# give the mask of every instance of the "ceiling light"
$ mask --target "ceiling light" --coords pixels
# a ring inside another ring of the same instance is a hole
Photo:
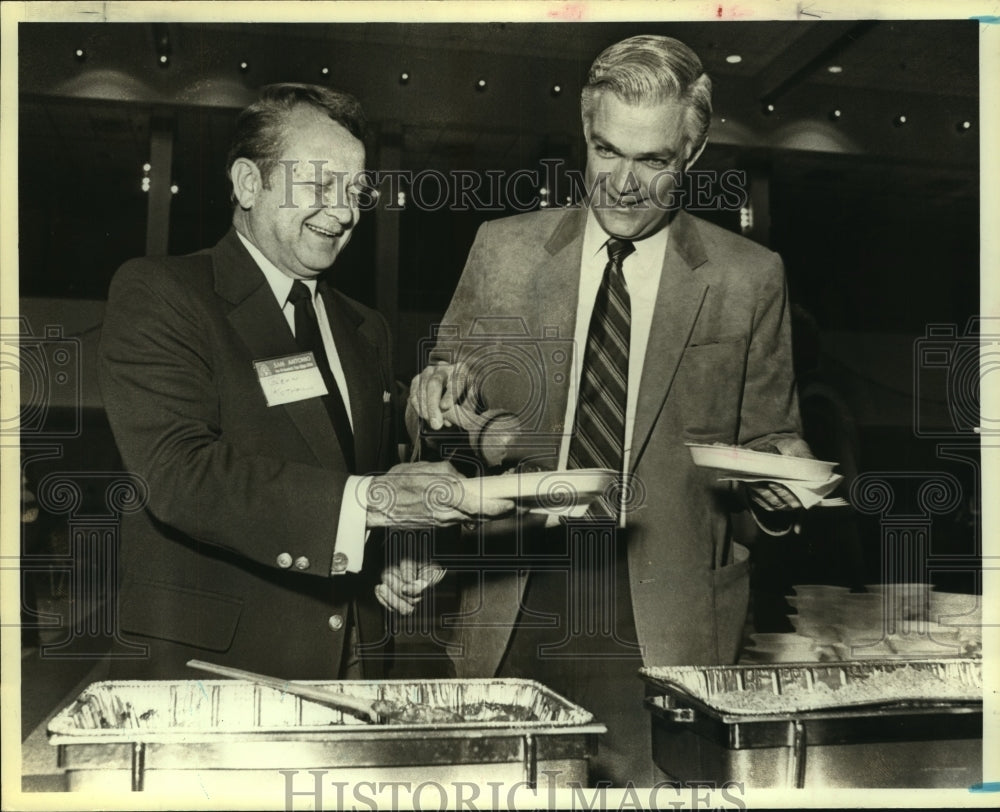
[[[742,56],[738,54],[731,54],[726,57],[726,62],[732,64],[739,64],[742,60]]]
[[[827,67],[827,71],[832,74],[838,74],[843,72],[842,66],[838,65],[831,65]]]

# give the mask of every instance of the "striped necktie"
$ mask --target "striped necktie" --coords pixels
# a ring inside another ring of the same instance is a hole
[[[630,299],[621,264],[635,249],[633,242],[611,238],[607,242],[608,261],[591,316],[580,382],[575,430],[569,449],[568,464],[569,469],[597,467],[623,471],[630,332]],[[618,519],[619,506],[603,498],[591,506],[589,516]],[[621,494],[617,488],[611,492]]]

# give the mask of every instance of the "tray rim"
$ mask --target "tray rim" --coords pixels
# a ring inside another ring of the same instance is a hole
[[[927,698],[848,703],[797,710],[780,710],[772,712],[752,712],[742,713],[715,707],[693,693],[684,685],[649,674],[650,669],[669,669],[696,672],[776,671],[789,668],[804,669],[841,666],[864,667],[880,664],[901,667],[915,663],[934,664],[978,663],[982,661],[972,658],[947,658],[943,659],[907,660],[833,661],[821,663],[809,662],[795,662],[758,665],[754,664],[725,666],[656,666],[640,668],[640,676],[648,685],[662,692],[651,696],[668,696],[681,698],[705,714],[725,724],[847,718],[862,716],[882,716],[918,714],[930,711],[941,713],[983,713],[983,698]]]

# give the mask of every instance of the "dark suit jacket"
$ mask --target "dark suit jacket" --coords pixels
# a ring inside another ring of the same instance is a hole
[[[747,551],[731,537],[732,489],[710,471],[694,467],[685,441],[750,445],[801,433],[791,362],[790,323],[781,258],[752,242],[680,211],[672,222],[639,389],[630,466],[639,486],[625,532],[636,630],[648,665],[729,663],[736,659],[745,617],[749,591]],[[520,416],[522,455],[555,462],[564,423],[571,358],[565,344],[574,337],[585,209],[541,211],[486,223],[480,229],[442,327],[435,352],[438,358],[487,357],[477,381],[481,405]],[[492,676],[506,647],[525,581],[512,571],[499,572],[484,558],[464,597],[455,667],[460,676]],[[479,529],[489,537],[504,531],[499,522]]]
[[[132,259],[118,271],[111,286],[100,348],[100,381],[105,407],[126,468],[142,477],[148,488],[148,509],[125,517],[122,525],[120,615],[122,631],[189,648],[192,656],[292,678],[334,678],[338,674],[347,622],[335,629],[354,597],[371,598],[371,586],[355,575],[329,576],[347,469],[325,409],[318,398],[268,408],[251,361],[298,353],[292,334],[265,278],[232,229],[214,248],[184,257]],[[389,331],[383,317],[320,283],[331,327],[349,387],[359,472],[387,468],[392,451],[392,384]],[[308,561],[306,569],[280,567],[279,558]],[[169,677],[152,662],[153,674]]]

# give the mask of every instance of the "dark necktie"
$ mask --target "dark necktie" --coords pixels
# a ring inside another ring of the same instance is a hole
[[[342,395],[330,368],[315,311],[310,290],[302,281],[296,280],[293,284],[287,300],[294,305],[295,313],[295,333],[296,343],[303,352],[312,350],[328,392],[323,398],[324,403],[343,453],[349,472],[355,472],[354,438]]]
[[[610,238],[607,244],[608,260],[591,316],[580,381],[575,429],[569,450],[568,465],[569,469],[599,467],[623,471],[630,332],[630,298],[622,270],[622,263],[635,249],[632,242]],[[590,513],[595,517],[618,518],[619,506],[604,498],[592,505]]]

